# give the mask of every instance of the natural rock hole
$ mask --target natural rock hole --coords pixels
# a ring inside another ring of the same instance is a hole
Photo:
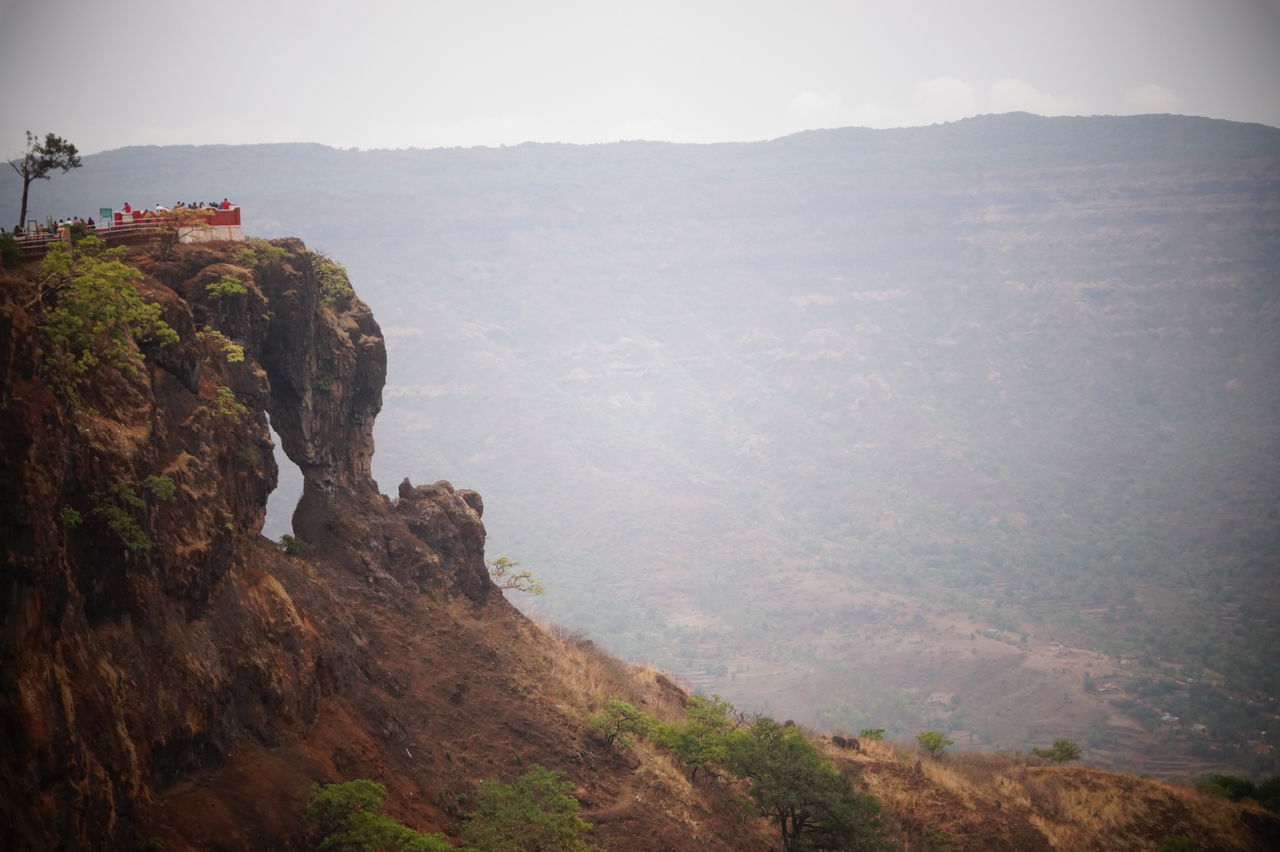
[[[274,455],[278,470],[277,485],[268,497],[263,535],[273,540],[278,540],[283,534],[293,534],[292,523],[292,515],[301,497],[303,489],[303,477],[300,469],[284,452],[281,439],[274,427],[270,425],[270,416],[268,422],[274,447]]]

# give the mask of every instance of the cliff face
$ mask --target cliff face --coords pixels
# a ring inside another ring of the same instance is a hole
[[[552,705],[547,639],[495,593],[484,564],[480,496],[443,482],[414,488],[406,479],[395,502],[381,495],[370,476],[373,420],[379,410],[386,362],[382,336],[366,305],[347,293],[326,304],[317,275],[324,262],[296,241],[281,241],[274,259],[237,254],[234,247],[182,247],[165,261],[144,253],[131,261],[145,272],[136,289],[159,304],[180,342],[164,347],[144,342],[135,371],[98,364],[78,382],[79,405],[40,371],[39,304],[55,302],[32,275],[8,274],[0,288],[0,422],[5,476],[0,477],[0,529],[5,561],[0,590],[0,846],[9,849],[117,849],[158,840],[168,849],[301,847],[300,811],[312,783],[370,776],[391,787],[391,810],[423,830],[456,830],[459,802],[481,777],[512,777],[533,761],[575,772],[586,803],[606,804],[622,791],[586,771],[598,763],[576,713]],[[311,549],[290,558],[260,534],[267,497],[276,480],[267,413],[287,453],[305,474],[305,492],[295,515],[295,531]],[[214,297],[207,286],[231,276],[245,291]]]

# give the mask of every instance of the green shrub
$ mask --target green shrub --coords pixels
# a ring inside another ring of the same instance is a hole
[[[134,344],[148,339],[166,346],[178,340],[178,335],[162,318],[160,306],[143,298],[132,284],[142,273],[120,261],[117,250],[103,250],[101,238],[90,236],[83,240],[81,246],[70,251],[58,243],[51,248],[41,267],[42,282],[55,296],[54,306],[46,311],[38,330],[42,341],[41,368],[45,375],[66,390],[73,402],[79,402],[75,387],[80,377],[93,366],[102,363],[126,372],[135,372],[142,355],[135,351]]]
[[[657,726],[657,719],[638,710],[630,703],[616,699],[608,701],[601,713],[589,717],[585,720],[589,728],[601,732],[610,744],[616,742],[626,749],[635,744],[628,735],[634,734],[644,738],[652,735]]]
[[[218,330],[205,327],[196,333],[198,338],[213,340],[219,347],[227,363],[239,363],[244,361],[245,355],[243,346],[237,344]]]
[[[727,741],[729,755],[726,765],[734,774],[751,781],[749,792],[760,814],[770,819],[779,829],[786,850],[817,849],[879,850],[887,847],[879,832],[879,805],[874,797],[854,791],[847,780],[828,762],[822,759],[816,748],[798,728],[778,724],[771,718],[761,717],[747,731],[734,731]]]
[[[534,852],[538,850],[557,850],[561,852],[589,852],[592,848],[580,835],[591,826],[578,817],[579,803],[570,793],[573,784],[561,780],[561,773],[536,765],[513,783],[507,784],[492,780],[483,781],[477,793],[477,807],[467,818],[461,833],[467,848],[479,852]]]
[[[221,299],[235,296],[244,295],[248,292],[242,280],[233,276],[223,274],[218,280],[205,285],[205,290],[212,299]]]
[[[150,550],[152,542],[129,512],[118,504],[100,503],[89,514],[104,525],[129,552],[138,552]]]
[[[253,253],[253,265],[257,266],[276,265],[282,263],[293,255],[285,249],[274,245],[262,238],[250,238],[247,242],[250,247],[240,251]],[[242,257],[238,253],[237,258]]]
[[[440,834],[423,835],[379,812],[387,791],[383,785],[363,778],[347,782],[314,787],[305,812],[305,819],[322,838],[318,849],[339,852],[451,852],[452,848]]]
[[[320,305],[326,307],[332,305],[341,298],[354,294],[354,290],[350,283],[346,268],[341,264],[318,252],[314,252],[310,256],[312,271],[319,285]]]
[[[686,705],[686,722],[658,725],[654,735],[689,772],[691,780],[699,772],[725,763],[729,755],[729,738],[737,723],[732,705],[715,694],[709,698],[695,694],[690,696]]]
[[[1079,759],[1083,753],[1080,746],[1072,741],[1064,739],[1060,739],[1055,741],[1049,749],[1031,748],[1032,754],[1052,761],[1056,763],[1065,763]]]
[[[942,754],[946,748],[954,744],[954,741],[947,738],[942,734],[936,731],[930,730],[917,735],[917,740],[920,746],[926,750],[931,756],[936,757]]]
[[[3,268],[12,269],[17,267],[20,262],[20,256],[18,244],[14,235],[6,232],[0,235],[0,258],[3,261],[0,264]]]
[[[240,418],[248,413],[248,408],[238,400],[232,388],[225,386],[220,386],[216,393],[214,403],[215,409],[219,415],[231,418]]]
[[[1197,788],[1204,792],[1235,801],[1257,797],[1257,788],[1252,781],[1243,777],[1221,774],[1214,774],[1203,777],[1197,784]]]
[[[164,475],[149,475],[144,481],[144,486],[154,498],[163,502],[170,502],[175,499],[176,485],[170,476]]]
[[[492,580],[499,589],[518,591],[536,595],[541,595],[545,593],[545,586],[528,570],[517,570],[520,564],[505,557],[500,557],[486,562]]]
[[[282,534],[278,540],[277,545],[286,555],[293,556],[300,556],[310,551],[311,545],[303,539],[289,534]]]
[[[868,728],[862,729],[859,733],[859,738],[872,741],[883,741],[885,736],[886,728]]]

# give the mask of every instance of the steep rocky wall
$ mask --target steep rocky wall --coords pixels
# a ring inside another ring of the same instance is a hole
[[[4,542],[4,570],[0,583],[0,846],[7,848],[123,848],[147,838],[157,801],[195,772],[218,766],[246,742],[269,748],[306,735],[325,696],[357,682],[381,678],[348,609],[318,572],[353,573],[384,596],[461,595],[482,604],[489,594],[478,497],[444,485],[404,490],[395,512],[369,476],[373,420],[378,410],[386,360],[381,335],[367,307],[351,295],[320,305],[311,254],[295,240],[279,262],[254,264],[228,247],[189,247],[162,261],[147,253],[135,259],[147,274],[137,289],[160,304],[181,342],[165,347],[145,345],[135,372],[99,365],[79,382],[80,405],[70,405],[66,387],[52,387],[39,368],[38,312],[51,298],[32,276],[9,274],[0,290],[0,428],[5,476],[0,477],[0,537]],[[297,513],[298,532],[315,550],[310,560],[290,559],[258,534],[276,474],[266,412],[306,478],[306,494]],[[244,282],[245,293],[214,299],[205,285],[229,275]],[[214,328],[245,347],[244,361],[228,361],[225,342],[200,331]],[[168,500],[148,486],[162,477],[175,485]]]

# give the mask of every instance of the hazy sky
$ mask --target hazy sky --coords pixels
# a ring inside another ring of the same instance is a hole
[[[341,147],[471,146],[538,141],[596,142],[639,138],[694,142],[767,139],[815,127],[916,125],[1018,109],[1047,114],[1174,112],[1280,125],[1280,0],[884,0],[650,0],[622,3],[605,0],[349,0],[180,2],[0,0],[0,77],[6,84],[0,119],[0,154],[20,151],[24,130],[60,133],[88,153],[133,144],[315,141]]]

